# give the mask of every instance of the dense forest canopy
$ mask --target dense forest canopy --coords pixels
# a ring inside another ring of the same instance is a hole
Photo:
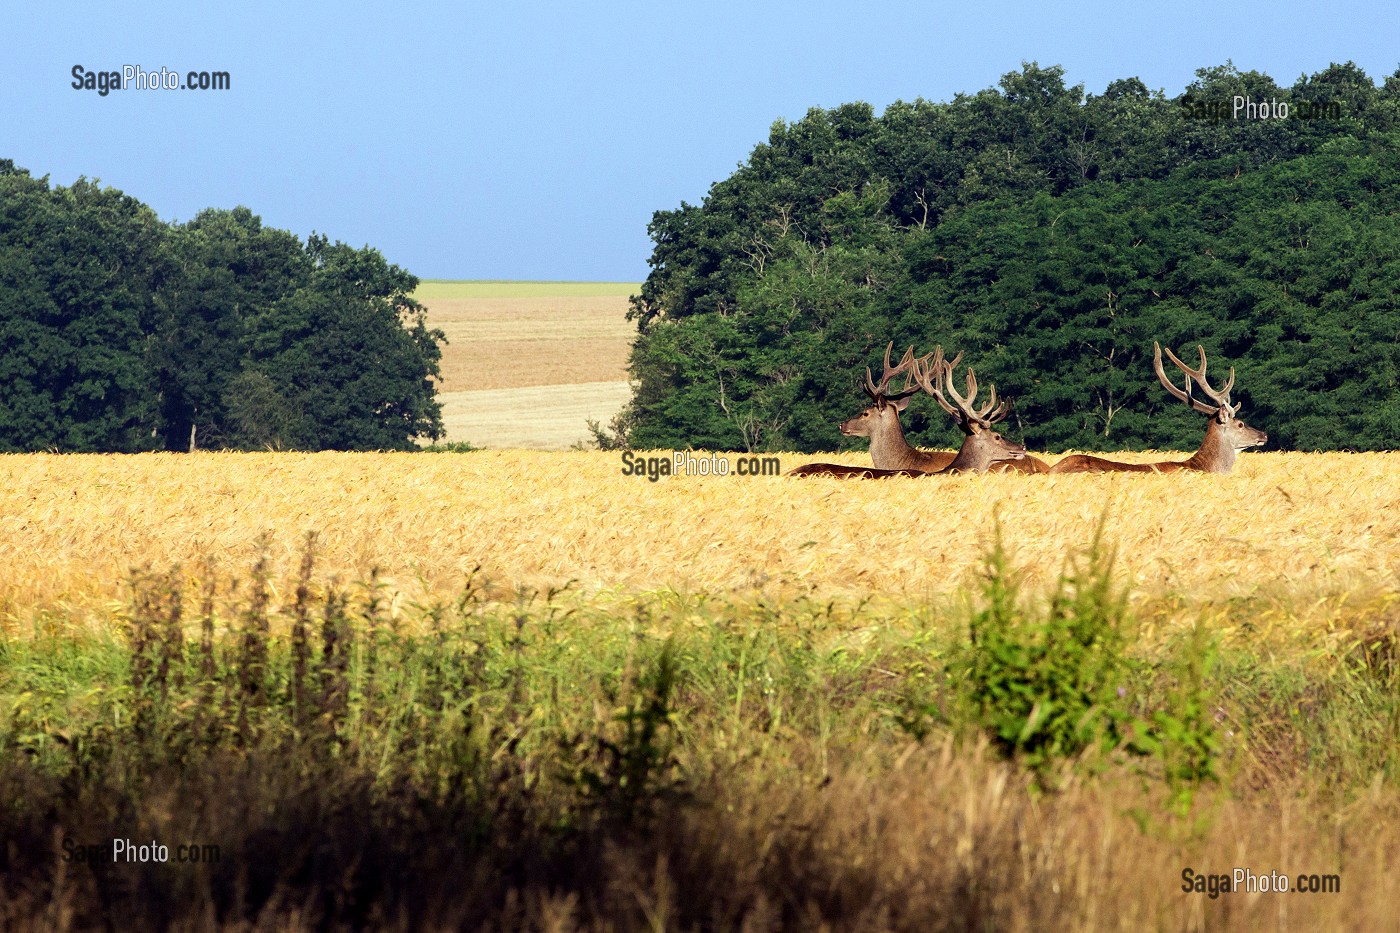
[[[1062,68],[1025,64],[991,89],[941,102],[894,103],[878,116],[863,102],[812,111],[795,123],[778,122],[733,175],[713,185],[704,202],[654,214],[649,275],[632,308],[640,329],[630,365],[638,389],[616,427],[633,446],[819,450],[839,446],[835,423],[866,405],[857,379],[878,362],[887,343],[965,350],[980,376],[1016,399],[1008,433],[1037,449],[1195,448],[1201,436],[1200,417],[1166,395],[1151,371],[1153,341],[1190,354],[1200,342],[1222,377],[1233,365],[1242,414],[1285,449],[1393,449],[1400,441],[1400,71],[1379,86],[1350,62],[1280,87],[1268,76],[1227,65],[1203,70],[1180,97],[1168,98],[1134,78],[1115,81],[1099,96],[1065,84]],[[911,438],[930,445],[955,444],[954,430],[939,414]]]
[[[355,249],[313,234],[305,244],[289,232],[265,227],[248,209],[206,210],[186,224],[165,224],[147,206],[117,190],[81,179],[70,187],[53,187],[6,160],[0,160],[0,451],[130,451],[208,447],[244,449],[402,449],[419,437],[440,437],[443,424],[434,394],[442,333],[426,328],[423,308],[409,296],[418,281],[371,248]]]

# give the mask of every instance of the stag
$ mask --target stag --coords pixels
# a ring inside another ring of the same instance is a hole
[[[876,403],[840,426],[843,435],[870,436],[874,469],[832,464],[809,464],[789,472],[792,476],[823,475],[869,478],[884,478],[897,475],[918,476],[958,472],[983,472],[997,465],[1014,463],[1026,458],[1025,448],[1008,442],[990,426],[1006,414],[1006,403],[997,404],[993,386],[990,401],[980,412],[971,407],[978,391],[974,373],[968,371],[968,396],[964,399],[953,387],[951,375],[961,356],[946,364],[940,348],[928,356],[915,358],[911,347],[896,368],[888,363],[891,346],[886,349],[884,375],[877,385],[867,368],[866,391]],[[904,439],[897,412],[907,406],[908,398],[922,388],[935,397],[965,432],[964,442],[956,454],[926,452],[910,447]],[[889,380],[905,373],[905,386],[899,393],[888,394]],[[941,383],[945,378],[958,407],[949,404],[942,393]]]
[[[1172,396],[1210,417],[1204,438],[1198,450],[1188,460],[1130,464],[1084,454],[1070,455],[1051,468],[1051,473],[1104,472],[1172,472],[1184,470],[1229,474],[1240,450],[1267,443],[1267,435],[1235,417],[1240,406],[1230,404],[1230,394],[1236,376],[1233,366],[1223,387],[1216,391],[1206,380],[1207,357],[1203,346],[1198,345],[1200,364],[1199,369],[1192,369],[1179,360],[1168,347],[1167,356],[1186,376],[1183,389],[1177,386],[1165,373],[1162,362],[1162,348],[1154,341],[1154,369],[1161,383]],[[1196,398],[1191,392],[1193,382],[1211,402]]]
[[[838,427],[842,435],[868,437],[873,464],[876,469],[892,471],[914,470],[927,473],[937,472],[948,466],[956,457],[956,453],[941,451],[926,451],[914,448],[906,441],[899,415],[908,406],[910,397],[921,391],[916,376],[929,357],[915,358],[912,345],[908,348],[897,366],[891,366],[890,357],[893,345],[892,341],[885,350],[882,379],[876,384],[870,369],[866,369],[865,382],[862,388],[873,404],[842,423]],[[903,387],[897,392],[891,392],[889,386],[892,379],[904,375]]]
[[[930,364],[927,356],[917,359],[913,368],[916,382],[951,416],[965,436],[963,444],[952,463],[958,463],[958,457],[973,456],[971,451],[1003,443],[1002,437],[992,427],[1008,415],[1011,407],[1005,399],[998,404],[994,385],[989,385],[989,400],[980,411],[971,407],[979,389],[974,372],[970,366],[966,375],[967,398],[960,396],[954,387],[953,373],[963,356],[961,351],[949,362],[944,363],[942,347],[937,346]],[[1050,468],[1046,463],[1030,455],[1021,446],[1022,458],[1003,458],[977,469],[1009,472],[1047,473]],[[945,380],[948,393],[956,401],[956,407],[948,402],[940,389],[940,380]]]

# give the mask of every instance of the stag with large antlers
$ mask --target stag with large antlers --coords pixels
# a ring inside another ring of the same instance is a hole
[[[1010,405],[1005,399],[998,403],[995,386],[989,385],[989,400],[980,410],[972,407],[978,391],[978,384],[971,366],[966,373],[966,397],[958,394],[954,386],[953,373],[963,356],[961,351],[950,361],[944,362],[942,347],[935,348],[931,363],[926,356],[914,361],[915,380],[953,419],[965,436],[963,444],[948,468],[968,469],[958,464],[972,462],[982,451],[1000,446],[1005,440],[992,427],[1009,415]],[[1023,446],[1019,448],[1024,456],[1017,458],[1000,458],[974,469],[1044,473],[1049,471],[1049,466],[1038,458],[1025,454]],[[949,403],[942,392],[941,381],[946,382],[946,390],[957,405]]]
[[[1198,345],[1200,364],[1199,369],[1192,369],[1179,360],[1168,347],[1167,356],[1186,376],[1183,390],[1164,373],[1161,346],[1154,342],[1154,370],[1164,388],[1174,397],[1201,413],[1210,416],[1205,436],[1199,449],[1188,460],[1132,464],[1082,454],[1066,457],[1051,469],[1051,473],[1097,472],[1171,472],[1185,470],[1220,473],[1230,473],[1239,451],[1266,443],[1268,435],[1235,417],[1240,405],[1230,403],[1230,394],[1236,376],[1233,366],[1223,387],[1218,390],[1211,387],[1206,378],[1207,357],[1203,346]],[[1192,393],[1193,382],[1210,401],[1197,399]]]
[[[897,366],[891,366],[890,357],[893,345],[892,341],[885,350],[882,378],[876,383],[868,367],[862,388],[873,404],[839,425],[840,432],[847,436],[870,437],[870,451],[874,467],[878,470],[936,472],[951,464],[956,455],[950,452],[918,450],[907,443],[900,420],[900,414],[908,406],[910,397],[921,391],[915,376],[927,358],[915,358],[912,345],[907,349]],[[890,392],[890,381],[901,374],[905,380],[899,392]]]
[[[839,425],[841,433],[848,436],[867,436],[871,438],[871,452],[874,469],[827,463],[806,464],[789,472],[793,476],[823,475],[856,478],[883,478],[900,475],[922,475],[940,471],[954,460],[956,453],[924,451],[911,447],[905,438],[899,416],[909,403],[909,398],[920,391],[913,372],[916,363],[912,345],[907,349],[898,366],[892,366],[890,360],[893,344],[892,340],[886,347],[882,377],[877,385],[868,367],[863,390],[873,403],[870,407]],[[904,384],[899,392],[890,394],[889,381],[904,374]]]
[[[910,346],[897,368],[889,364],[892,342],[885,353],[884,375],[878,385],[867,368],[865,389],[875,404],[839,427],[847,436],[870,436],[874,469],[831,464],[810,464],[790,471],[789,475],[828,475],[869,478],[882,478],[895,475],[929,475],[968,471],[983,472],[995,466],[1009,466],[1027,458],[1024,448],[1007,441],[990,428],[992,424],[1007,414],[1006,402],[998,406],[993,386],[990,401],[980,412],[971,407],[978,391],[974,373],[968,371],[968,398],[958,395],[952,384],[952,370],[961,359],[961,354],[950,363],[944,361],[941,347],[928,356],[915,358]],[[933,395],[965,432],[964,444],[956,454],[921,451],[907,445],[898,418],[898,412],[908,405],[907,399],[921,388]],[[906,384],[897,394],[888,394],[889,380],[903,373]],[[959,405],[955,408],[947,402],[940,387],[946,377],[949,391]]]

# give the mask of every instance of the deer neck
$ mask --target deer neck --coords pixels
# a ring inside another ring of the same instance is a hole
[[[1205,436],[1199,449],[1184,465],[1189,468],[1206,472],[1229,473],[1233,467],[1237,454],[1234,444],[1229,440],[1224,426],[1212,417],[1208,425]]]
[[[990,462],[987,458],[978,456],[975,451],[970,449],[972,445],[969,438],[962,446],[953,460],[944,468],[943,472],[983,472],[990,466]]]
[[[916,468],[917,451],[909,445],[904,435],[897,413],[892,410],[877,422],[876,430],[870,434],[870,451],[874,467],[878,469],[905,469]]]
[[[944,468],[944,472],[986,472],[994,461],[992,448],[989,441],[978,432],[966,436],[954,459]]]

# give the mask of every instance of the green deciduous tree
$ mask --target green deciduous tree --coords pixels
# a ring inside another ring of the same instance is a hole
[[[312,273],[302,286],[247,321],[249,369],[264,375],[282,399],[295,400],[311,442],[296,445],[334,449],[408,449],[417,437],[436,439],[442,435],[441,412],[433,394],[443,333],[426,327],[425,309],[409,296],[418,280],[369,247],[358,250],[313,234],[305,246]]]
[[[186,225],[167,225],[132,197],[81,179],[70,187],[56,187],[0,159],[0,450],[129,451],[196,447],[398,449],[441,436],[441,414],[433,395],[443,334],[427,327],[423,308],[409,297],[418,280],[369,247],[357,250],[315,235],[305,244],[287,232],[266,227],[247,208],[203,211]]]
[[[187,224],[173,227],[168,247],[179,270],[159,293],[156,300],[160,323],[153,349],[160,376],[164,445],[173,451],[195,446],[265,446],[262,442],[246,443],[243,421],[230,425],[228,403],[231,382],[244,373],[250,320],[310,279],[311,264],[300,241],[288,232],[266,227],[246,208],[203,211]]]
[[[156,380],[147,355],[147,339],[152,327],[152,295],[166,274],[163,246],[166,229],[149,208],[115,190],[81,179],[69,187],[50,188],[46,179],[34,179],[7,160],[0,168],[0,364],[0,450],[133,451],[157,446]]]

